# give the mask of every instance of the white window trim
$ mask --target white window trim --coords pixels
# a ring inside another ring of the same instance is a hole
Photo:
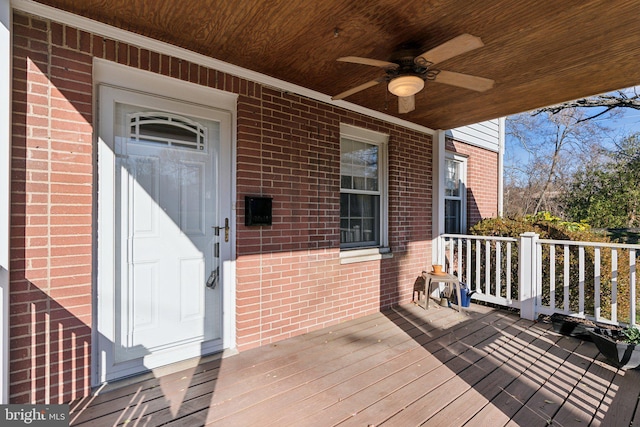
[[[468,157],[452,152],[445,152],[445,165],[447,160],[452,160],[461,163],[460,172],[460,176],[459,178],[461,182],[460,189],[460,197],[456,197],[446,196],[446,189],[444,192],[445,207],[448,199],[461,201],[461,207],[460,220],[461,224],[460,229],[460,234],[465,234],[467,231],[467,169]],[[444,188],[446,185],[446,177],[443,183]],[[446,172],[446,166],[445,168],[445,174]]]
[[[341,250],[339,258],[340,258],[340,264],[347,264],[360,262],[373,261],[384,259],[392,258],[393,255],[388,247],[371,247],[373,248],[351,249],[347,249]]]
[[[378,166],[381,178],[379,182],[380,190],[380,247],[345,248],[341,248],[340,259],[342,264],[365,261],[376,260],[392,257],[389,246],[388,225],[388,144],[389,136],[386,134],[346,124],[340,124],[340,138],[346,138],[371,144],[374,144],[380,147],[379,153]]]

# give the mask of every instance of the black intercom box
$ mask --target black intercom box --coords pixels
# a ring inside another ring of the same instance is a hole
[[[245,196],[245,226],[272,225],[272,197],[252,196]]]

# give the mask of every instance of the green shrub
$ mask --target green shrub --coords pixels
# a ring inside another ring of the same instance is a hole
[[[637,327],[633,326],[626,328],[625,328],[622,332],[624,336],[627,343],[634,344],[640,344],[640,331]]]

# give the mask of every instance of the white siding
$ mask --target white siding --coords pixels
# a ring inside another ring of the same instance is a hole
[[[446,135],[456,140],[487,149],[496,152],[500,151],[499,150],[501,134],[504,134],[504,130],[502,125],[500,119],[495,119],[483,122],[457,128],[447,131]]]

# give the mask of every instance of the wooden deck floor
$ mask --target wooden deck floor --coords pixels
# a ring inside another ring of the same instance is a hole
[[[471,309],[462,313],[446,308],[425,310],[412,304],[221,359],[211,360],[177,373],[149,379],[71,403],[71,417],[73,426],[196,426],[200,425],[229,426],[448,426],[621,426],[640,425],[640,412],[637,408],[640,391],[640,371],[619,371],[607,364],[592,343],[555,334],[548,325],[526,321],[506,312],[472,304]]]

